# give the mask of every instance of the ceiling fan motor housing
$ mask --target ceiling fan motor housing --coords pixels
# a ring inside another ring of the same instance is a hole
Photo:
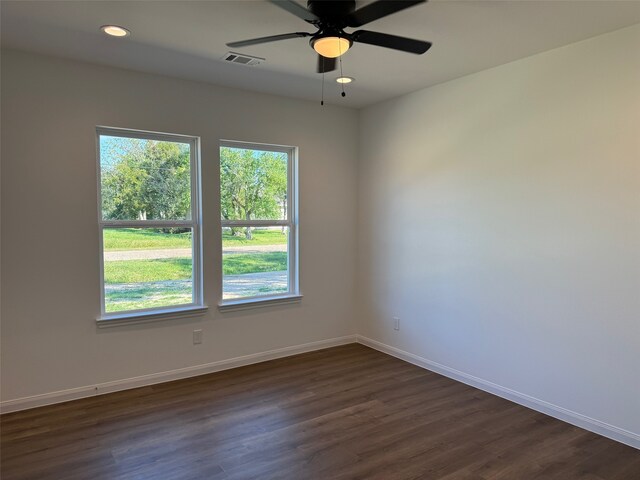
[[[327,23],[335,23],[337,28],[342,28],[347,25],[344,22],[347,15],[355,11],[356,4],[355,0],[325,1],[327,0],[308,0],[307,5],[308,10]]]

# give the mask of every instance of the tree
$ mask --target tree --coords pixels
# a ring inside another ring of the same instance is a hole
[[[179,219],[188,218],[190,214],[190,158],[188,145],[173,142],[130,139],[117,139],[117,141],[101,145],[101,156],[111,160],[102,167],[102,211],[105,219]]]
[[[225,220],[274,219],[283,217],[283,205],[286,205],[287,179],[287,172],[286,155],[278,152],[269,152],[223,147],[220,152],[221,204],[221,214]],[[246,239],[252,239],[251,228],[247,227],[245,231]],[[234,228],[232,234],[237,234]]]
[[[190,158],[188,145],[172,142],[109,137],[101,146],[102,206],[104,219],[147,219],[151,220],[188,218],[190,214]],[[282,153],[223,147],[220,152],[221,176],[221,213],[225,220],[280,219],[286,212],[287,172],[287,155]],[[248,240],[252,238],[251,227],[243,230]]]

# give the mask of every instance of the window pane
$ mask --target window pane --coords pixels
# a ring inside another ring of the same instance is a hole
[[[191,193],[190,145],[186,143],[129,138],[100,135],[100,154],[102,213],[103,220],[190,220]]]
[[[222,236],[223,242],[223,299],[229,299],[270,295],[285,293],[289,291],[288,264],[288,245],[289,229],[280,227],[268,227],[266,228],[223,228]]]
[[[105,228],[103,232],[104,258],[104,277],[105,311],[109,313],[131,310],[189,304],[193,303],[192,233],[191,229]]]
[[[286,153],[239,148],[221,147],[220,152],[221,219],[226,220],[287,220],[287,165],[288,157]]]

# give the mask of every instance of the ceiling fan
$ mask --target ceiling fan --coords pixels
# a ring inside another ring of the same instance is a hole
[[[373,21],[382,18],[418,4],[427,2],[424,0],[378,0],[356,10],[355,0],[308,0],[306,8],[292,0],[268,0],[274,4],[317,28],[316,33],[295,32],[227,43],[226,45],[233,48],[247,46],[300,37],[310,37],[309,43],[318,54],[317,73],[329,72],[336,69],[336,58],[342,55],[355,43],[362,43],[389,48],[416,54],[423,54],[431,47],[432,43],[399,36],[365,30],[358,30],[348,33],[343,30],[348,27],[360,27]]]

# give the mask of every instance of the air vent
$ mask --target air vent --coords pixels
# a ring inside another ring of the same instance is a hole
[[[231,52],[229,52],[223,56],[223,60],[230,62],[245,65],[252,66],[259,65],[266,60],[263,58],[257,57]]]

